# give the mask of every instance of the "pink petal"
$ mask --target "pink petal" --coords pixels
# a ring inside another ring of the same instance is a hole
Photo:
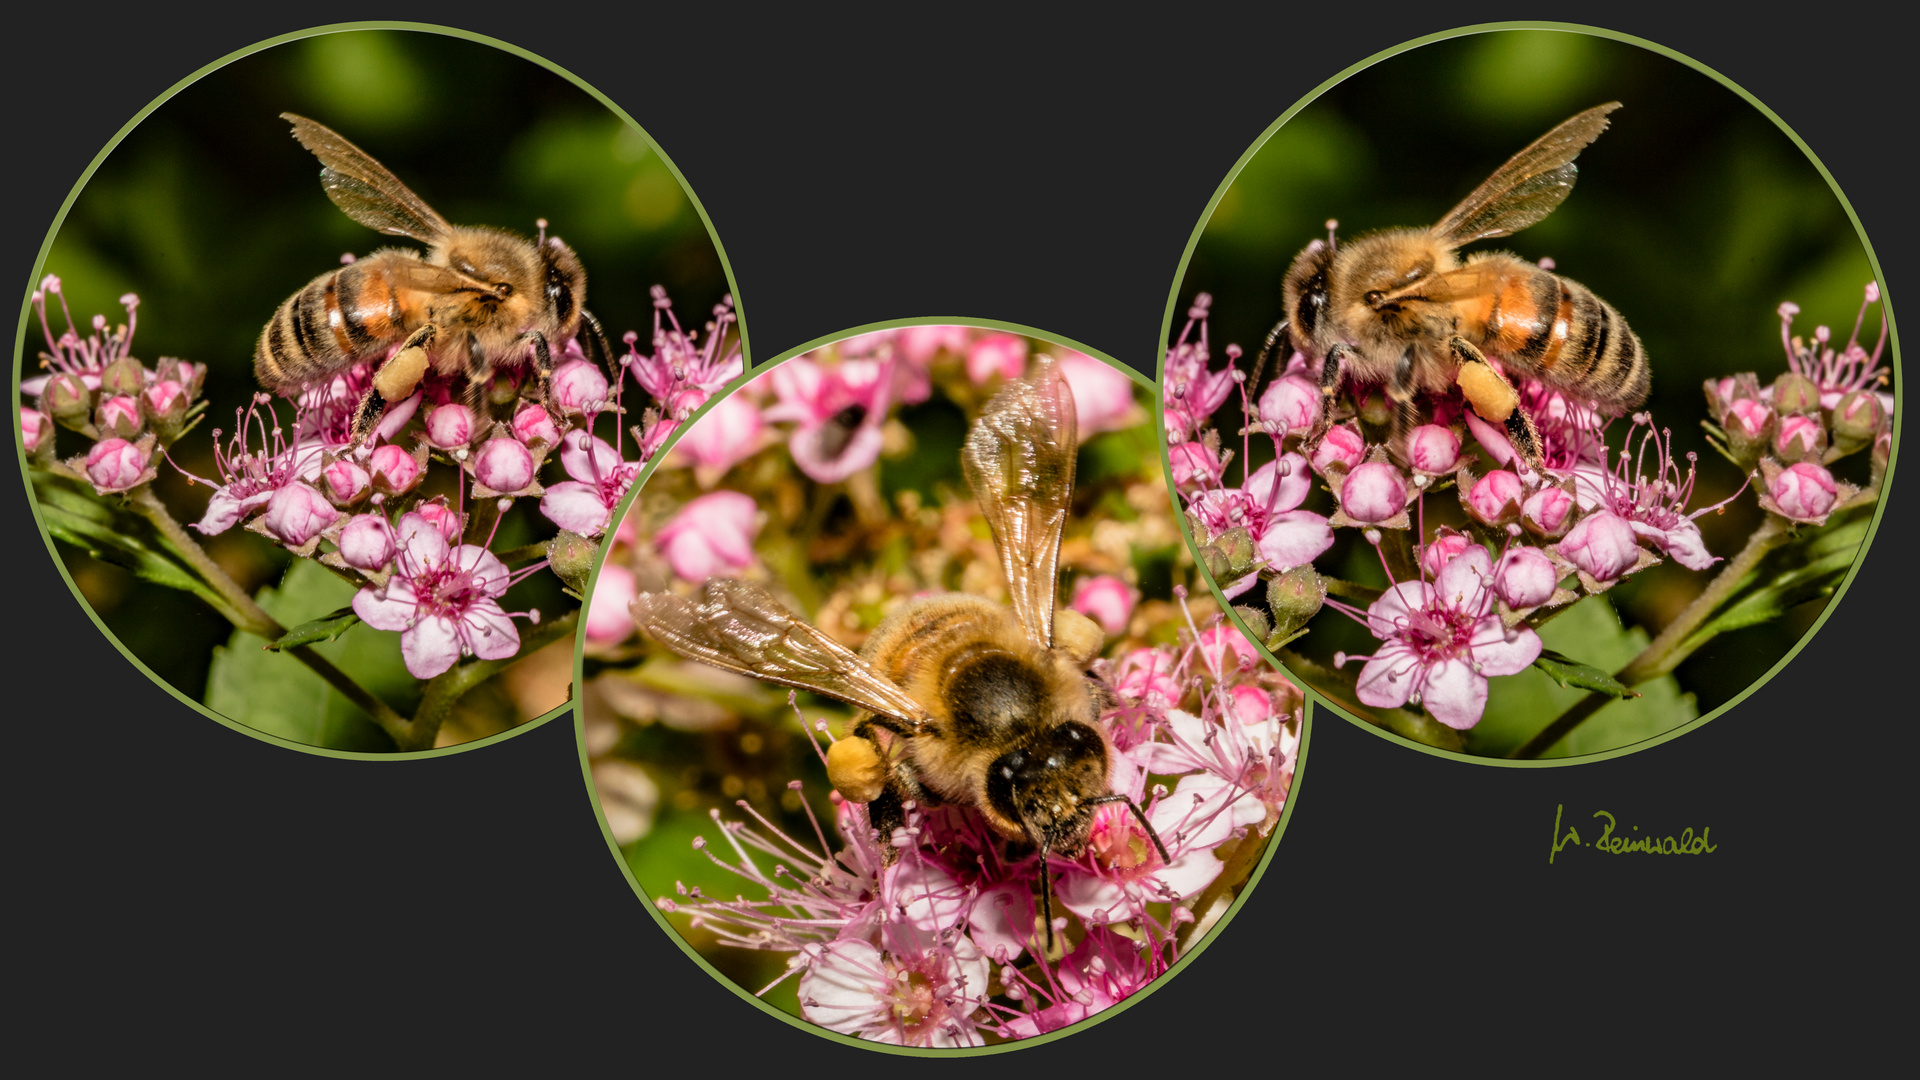
[[[606,526],[612,512],[602,499],[597,486],[578,481],[563,481],[549,487],[540,504],[542,513],[562,529],[588,536],[598,535]]]
[[[1268,523],[1256,546],[1260,557],[1276,570],[1284,571],[1309,564],[1332,546],[1335,538],[1326,518],[1306,510],[1292,510],[1277,515]]]
[[[508,658],[516,654],[520,647],[520,637],[511,620],[493,600],[483,600],[472,605],[464,616],[462,628],[473,655],[482,660],[495,660]]]
[[[1429,669],[1422,691],[1422,704],[1435,719],[1459,731],[1476,725],[1485,711],[1488,691],[1487,679],[1474,672],[1468,664],[1458,660],[1445,660]]]
[[[415,614],[418,597],[408,582],[400,578],[394,578],[388,582],[382,595],[372,587],[364,588],[357,592],[352,602],[353,609],[363,622],[377,630],[399,632],[407,629]]]
[[[1357,680],[1356,695],[1362,703],[1375,707],[1392,708],[1406,705],[1421,669],[1413,650],[1396,642],[1389,642],[1364,666]]]
[[[452,620],[442,616],[423,618],[409,629],[402,632],[401,640],[403,659],[409,672],[417,678],[426,679],[434,677],[450,669],[460,657],[461,651],[458,628]]]

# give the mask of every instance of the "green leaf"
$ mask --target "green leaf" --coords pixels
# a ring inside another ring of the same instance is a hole
[[[1617,698],[1627,698],[1641,696],[1605,672],[1574,660],[1554,651],[1544,649],[1532,665],[1547,673],[1560,687],[1574,687],[1608,694]]]
[[[174,558],[147,542],[152,539],[151,527],[145,520],[87,495],[50,483],[36,485],[42,518],[51,536],[85,552],[94,559],[124,568],[149,582],[196,594],[221,611],[227,610],[219,595]]]
[[[392,741],[370,718],[296,658],[264,647],[260,639],[237,631],[225,646],[216,647],[210,666],[205,704],[239,723],[296,742],[336,749],[375,752],[392,751]],[[360,624],[346,628],[337,638],[310,646],[406,717],[417,707],[422,684],[406,671],[399,649],[399,636]],[[355,589],[312,560],[294,560],[279,588],[262,589],[256,599],[276,620],[300,630],[349,604]]]
[[[335,640],[361,621],[349,605],[301,624],[288,631],[284,636],[264,647],[272,651],[279,651],[302,645],[310,645]]]
[[[1515,675],[1489,679],[1489,704],[1480,724],[1466,732],[1468,753],[1501,757],[1525,743],[1590,691],[1577,685],[1561,686],[1544,668],[1535,665]],[[1547,751],[1544,757],[1561,757],[1596,753],[1635,743],[1686,724],[1699,716],[1695,700],[1669,675],[1637,685],[1640,697],[1612,701]],[[1580,656],[1585,667],[1602,672],[1618,670],[1645,648],[1650,636],[1641,628],[1623,626],[1604,595],[1576,602],[1538,631],[1545,647],[1560,656]]]

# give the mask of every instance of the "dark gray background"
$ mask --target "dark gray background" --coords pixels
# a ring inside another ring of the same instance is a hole
[[[1326,1063],[1555,1065],[1800,1060],[1841,1068],[1895,1031],[1910,948],[1903,817],[1912,759],[1909,541],[1914,515],[1899,486],[1861,580],[1788,670],[1727,716],[1655,750],[1573,769],[1517,770],[1467,765],[1406,751],[1336,719],[1316,725],[1295,813],[1266,875],[1215,948],[1117,1022],[972,1067],[1071,1074],[1124,1064],[1149,1075]],[[80,1066],[185,1061],[208,1071],[281,1072],[298,1062],[335,1070],[701,1070],[924,1068],[813,1039],[742,1004],[683,957],[636,901],[594,821],[569,724],[552,724],[482,751],[411,764],[341,762],[270,746],[201,717],[149,682],[101,638],[53,569],[14,472],[3,469],[14,582],[6,769],[12,974],[23,1053]],[[1504,6],[1469,3],[1417,11],[1261,4],[1122,22],[967,6],[936,26],[797,13],[758,23],[715,9],[387,5],[379,14],[453,23],[544,55],[623,104],[678,163],[712,217],[733,266],[756,357],[868,320],[917,315],[1012,319],[1152,368],[1176,263],[1208,198],[1249,142],[1302,94],[1357,59],[1416,35],[1511,14]],[[1835,7],[1736,22],[1678,17],[1671,5],[1608,4],[1585,17],[1695,56],[1767,102],[1821,155],[1866,225],[1896,305],[1911,262],[1910,113],[1892,75],[1894,34]],[[104,19],[43,6],[16,17],[6,78],[17,115],[4,230],[21,295],[47,227],[83,167],[129,117],[193,68],[300,23],[259,9],[201,18],[156,5]],[[1691,858],[1545,856],[1555,805],[1582,819],[1599,808],[1653,831],[1710,825],[1718,853]],[[350,4],[313,19],[367,15]]]

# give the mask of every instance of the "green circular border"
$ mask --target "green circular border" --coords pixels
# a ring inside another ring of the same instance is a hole
[[[1102,1011],[1063,1028],[1026,1039],[983,1047],[945,1048],[908,1047],[860,1039],[828,1029],[773,1007],[711,966],[672,926],[633,874],[609,827],[594,780],[585,741],[584,710],[575,710],[575,733],[583,779],[598,825],[620,871],[653,920],[679,949],[719,984],[763,1012],[804,1033],[860,1049],[900,1056],[939,1059],[972,1058],[1003,1054],[1051,1042],[1087,1030],[1123,1012],[1156,992],[1182,972],[1224,932],[1263,878],[1287,828],[1304,783],[1315,699],[1303,693],[1302,726],[1293,782],[1266,849],[1240,893],[1217,923],[1163,974],[1132,995]],[[751,366],[693,413],[662,445],[618,505],[612,520],[620,522],[677,439],[722,399],[779,364],[813,350],[868,332],[908,327],[953,325],[1009,332],[1074,349],[1126,374],[1138,386],[1148,389],[1152,404],[1149,422],[1165,430],[1158,384],[1144,373],[1080,342],[1018,323],[963,317],[918,317],[872,322],[812,339],[756,367]],[[589,604],[611,544],[601,547],[587,590]],[[575,649],[574,687],[584,684],[584,651]],[[1232,624],[1245,636],[1246,630],[1236,618]],[[1162,466],[1166,469],[1166,453],[1162,437]],[[587,619],[581,618],[581,641]]]
[[[542,725],[576,706],[572,699],[532,719],[501,732],[459,744],[425,750],[381,754],[333,749],[289,740],[242,724],[196,701],[153,672],[108,629],[73,581],[42,519],[24,449],[24,438],[19,415],[25,339],[32,316],[31,296],[42,275],[46,257],[71,208],[105,159],[150,114],[197,80],[240,59],[289,42],[336,33],[366,30],[387,30],[431,33],[483,44],[536,64],[573,84],[638,132],[675,178],[707,231],[734,300],[743,356],[750,356],[736,278],[712,220],[677,165],[634,118],[600,91],[558,65],[520,47],[478,33],[435,24],[394,21],[359,21],[328,24],[278,35],[227,53],[174,83],[142,108],[107,141],[82,173],[59,208],[35,258],[23,300],[13,354],[13,429],[28,505],[56,570],[104,637],[149,680],[187,706],[225,726],[268,744],[325,757],[370,761],[408,761],[439,757],[495,745]],[[574,671],[577,680],[584,635],[584,618],[574,635]]]
[[[1360,71],[1405,52],[1434,42],[1479,34],[1518,29],[1575,33],[1621,42],[1659,54],[1706,75],[1739,96],[1777,126],[1817,169],[1855,229],[1879,288],[1891,349],[1895,403],[1892,445],[1876,508],[1851,567],[1813,624],[1783,657],[1741,692],[1707,714],[1661,734],[1608,750],[1565,758],[1524,760],[1475,756],[1429,746],[1359,719],[1327,698],[1290,671],[1244,625],[1209,574],[1201,574],[1231,620],[1255,644],[1261,656],[1301,687],[1311,702],[1374,736],[1445,760],[1500,767],[1553,768],[1592,763],[1640,752],[1694,731],[1729,712],[1778,675],[1821,630],[1853,584],[1884,516],[1896,464],[1902,423],[1904,379],[1901,374],[1897,326],[1881,266],[1857,214],[1822,161],[1780,117],[1737,83],[1678,51],[1632,35],[1587,25],[1561,22],[1509,21],[1477,24],[1424,35],[1370,55],[1320,83],[1269,125],[1236,161],[1206,205],[1177,266],[1157,346],[1157,384],[1164,383],[1167,342],[1177,316],[1187,309],[1181,300],[1182,285],[1195,250],[1217,206],[1242,171],[1276,132],[1324,93]],[[1198,563],[1198,548],[1184,513],[1177,514],[1181,531]],[[1172,474],[1163,424],[1161,435],[1162,454],[1170,489]]]

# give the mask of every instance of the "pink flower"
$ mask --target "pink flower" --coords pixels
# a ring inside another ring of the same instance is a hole
[[[215,489],[201,520],[193,526],[206,536],[221,533],[265,506],[276,491],[319,467],[321,447],[286,442],[266,394],[256,394],[247,410],[236,410],[238,429],[229,444],[220,445],[221,429],[213,429],[215,461],[223,483],[208,484]],[[255,451],[248,446],[249,436],[257,433],[263,446]]]
[[[1324,407],[1324,397],[1312,381],[1297,375],[1287,375],[1274,381],[1262,395],[1258,403],[1258,417],[1273,435],[1308,432],[1320,420]]]
[[[1864,288],[1864,299],[1847,345],[1837,352],[1828,345],[1831,335],[1825,326],[1817,328],[1812,346],[1791,335],[1791,321],[1800,309],[1790,302],[1780,305],[1781,337],[1791,371],[1813,382],[1818,390],[1820,407],[1831,411],[1846,393],[1880,386],[1887,373],[1878,363],[1889,338],[1884,312],[1879,340],[1871,355],[1858,342],[1868,308],[1881,299],[1877,282],[1869,282]],[[1882,401],[1891,412],[1891,399]]]
[[[609,561],[601,567],[587,611],[585,632],[588,640],[601,645],[613,645],[624,641],[634,633],[636,628],[628,609],[637,595],[637,582],[634,574],[624,566]]]
[[[706,324],[704,345],[699,340],[699,332],[685,332],[678,322],[665,289],[657,285],[650,290],[655,311],[651,356],[639,353],[635,344],[638,335],[628,334],[629,353],[621,361],[631,371],[642,388],[663,405],[672,401],[684,390],[691,387],[709,395],[728,385],[744,371],[744,359],[737,336],[730,337],[728,330],[736,320],[731,295],[712,308],[713,320]]]
[[[598,536],[607,526],[613,510],[637,477],[641,466],[639,462],[623,462],[612,446],[586,431],[569,431],[562,440],[561,463],[572,479],[548,486],[540,505],[542,513],[561,528],[586,536]]]
[[[972,332],[968,327],[949,325],[930,325],[903,328],[897,332],[896,345],[902,358],[914,365],[925,367],[942,351],[954,354],[962,353]]]
[[[1521,503],[1525,496],[1524,486],[1517,475],[1505,470],[1495,470],[1476,481],[1463,499],[1463,504],[1469,515],[1485,525],[1504,525],[1517,520],[1521,512]]]
[[[1168,446],[1168,454],[1175,485],[1186,486],[1191,484],[1218,482],[1223,467],[1217,455],[1203,443],[1188,441]]]
[[[1096,359],[1076,351],[1060,349],[1058,359],[1058,370],[1070,387],[1075,404],[1079,437],[1082,441],[1096,434],[1128,427],[1136,410],[1133,381],[1123,373]]]
[[[1539,606],[1551,598],[1558,585],[1560,573],[1544,553],[1532,547],[1515,546],[1503,554],[1495,568],[1493,582],[1495,592],[1511,609],[1520,610]]]
[[[1369,462],[1356,467],[1345,479],[1341,486],[1340,499],[1341,509],[1352,521],[1369,524],[1387,521],[1404,511],[1408,497],[1407,483],[1398,469],[1386,462]]]
[[[512,422],[513,436],[523,443],[530,444],[537,441],[551,447],[558,445],[560,436],[551,416],[546,409],[535,403],[527,403],[516,412]]]
[[[351,460],[340,459],[327,464],[321,471],[321,477],[327,497],[337,506],[351,506],[368,496],[371,489],[371,478],[367,471]]]
[[[414,514],[435,527],[448,544],[456,543],[463,535],[465,524],[464,515],[448,506],[437,498],[434,500],[425,502],[416,507]]]
[[[1350,471],[1358,466],[1365,457],[1365,443],[1357,429],[1352,424],[1343,424],[1331,428],[1313,450],[1311,464],[1316,472],[1325,475],[1330,467],[1337,464]]]
[[[434,446],[444,450],[467,446],[474,436],[475,420],[473,413],[464,405],[457,403],[451,403],[432,408],[427,417],[425,427],[428,440]]]
[[[375,448],[370,455],[368,464],[374,488],[385,495],[397,495],[406,493],[419,483],[423,473],[419,460],[400,446],[389,444],[384,444]]]
[[[1636,536],[1630,522],[1607,510],[1599,509],[1581,518],[1555,548],[1563,557],[1598,582],[1611,581],[1621,576],[1636,565],[1639,555]]]
[[[1119,636],[1126,632],[1134,608],[1138,600],[1138,592],[1119,578],[1108,574],[1084,579],[1077,582],[1071,605],[1073,609],[1094,620],[1111,636]]]
[[[1147,818],[1172,859],[1165,861],[1129,808],[1115,802],[1097,808],[1084,854],[1063,868],[1056,887],[1056,903],[1092,926],[1143,920],[1149,904],[1174,902],[1200,894],[1219,874],[1223,866],[1210,850],[1228,838],[1235,825],[1229,802],[1178,790],[1145,808]],[[1139,802],[1144,798],[1146,772],[1124,758],[1112,764],[1112,789]]]
[[[788,444],[796,466],[818,483],[835,483],[873,465],[878,459],[882,443],[881,427],[890,403],[892,361],[848,360],[830,368],[803,356],[774,367],[771,378],[778,401],[764,411],[764,420],[798,422]]]
[[[41,353],[42,364],[51,374],[26,379],[21,382],[22,395],[41,395],[52,380],[64,375],[74,376],[87,390],[98,390],[102,384],[102,374],[109,367],[130,357],[132,339],[137,322],[138,297],[130,292],[119,298],[128,315],[127,323],[109,330],[105,316],[95,315],[92,322],[93,333],[84,339],[78,335],[58,277],[49,273],[32,294],[31,301],[36,311],[48,349]],[[47,319],[46,298],[57,294],[68,329],[56,338]]]
[[[1466,536],[1445,528],[1433,541],[1419,547],[1419,565],[1429,577],[1437,577],[1445,566],[1468,548],[1469,542]]]
[[[51,419],[47,414],[35,408],[23,405],[19,409],[24,449],[29,456],[37,453],[43,448],[51,445],[54,439],[55,429]]]
[[[1407,455],[1409,464],[1417,472],[1433,475],[1447,474],[1453,471],[1457,463],[1461,446],[1459,439],[1450,428],[1427,423],[1414,428],[1407,436]]]
[[[477,484],[494,492],[506,494],[522,492],[533,483],[535,465],[530,451],[520,442],[510,437],[495,437],[484,443],[474,458],[474,477]]]
[[[384,518],[376,514],[360,514],[350,519],[339,533],[337,542],[341,559],[351,567],[375,573],[385,568],[393,560],[394,548],[392,528]]]
[[[296,481],[279,488],[269,499],[261,524],[269,534],[289,547],[297,548],[308,543],[339,519],[340,514],[319,492],[304,482]]]
[[[111,436],[127,439],[137,436],[143,427],[143,418],[138,399],[131,396],[117,395],[103,398],[98,408],[96,422],[100,429]]]
[[[597,364],[584,360],[573,360],[560,365],[553,373],[551,380],[551,391],[554,403],[564,412],[574,414],[603,411],[607,406],[610,398],[608,381]]]
[[[1280,572],[1309,563],[1333,544],[1333,536],[1325,516],[1297,509],[1311,491],[1311,479],[1305,459],[1297,453],[1288,452],[1277,461],[1262,466],[1249,477],[1245,489],[1206,489],[1193,494],[1188,508],[1212,536],[1241,525],[1247,527],[1261,559]],[[1229,599],[1237,592],[1228,590]]]
[[[521,643],[515,626],[496,601],[511,584],[508,569],[486,549],[471,544],[452,549],[437,525],[419,514],[404,514],[395,529],[395,572],[383,588],[363,587],[354,597],[352,607],[365,623],[379,630],[401,633],[402,656],[411,675],[429,680],[449,669],[464,655],[489,660],[504,659],[517,653]]]
[[[1021,376],[1025,368],[1029,347],[1025,338],[1009,333],[995,332],[986,334],[972,343],[967,350],[965,366],[968,377],[976,385],[986,384],[996,373],[1004,379],[1015,379]]]
[[[1003,983],[1019,989],[1021,998],[1033,997],[1039,1007],[1004,1022],[997,1031],[1003,1038],[1022,1039],[1063,1028],[1101,1011],[1130,996],[1151,981],[1153,974],[1140,949],[1125,937],[1106,927],[1094,927],[1057,965],[1050,984],[1038,983],[1010,967],[1011,975],[1003,974]]]
[[[1570,523],[1570,514],[1576,504],[1575,498],[1560,487],[1544,487],[1526,499],[1521,508],[1521,523],[1529,532],[1544,538],[1554,538],[1564,534]]]
[[[1537,634],[1527,627],[1506,628],[1494,608],[1494,592],[1488,587],[1492,561],[1485,548],[1474,545],[1449,563],[1431,586],[1425,582],[1402,582],[1392,587],[1367,610],[1367,626],[1385,645],[1364,665],[1357,682],[1357,695],[1364,704],[1388,709],[1410,703],[1421,704],[1432,717],[1458,730],[1477,725],[1487,704],[1488,676],[1515,674],[1536,660],[1543,646]]]
[[[674,445],[674,453],[683,456],[696,467],[723,473],[760,449],[765,425],[759,408],[743,394],[736,393],[721,400],[691,426]]]
[[[1643,413],[1634,416],[1634,426],[1646,425],[1635,460],[1629,463],[1627,450],[1632,448],[1632,431],[1613,471],[1602,469],[1597,475],[1598,503],[1628,523],[1635,534],[1689,569],[1704,570],[1720,560],[1707,551],[1695,519],[1706,513],[1716,511],[1734,497],[1690,513],[1684,511],[1693,491],[1696,454],[1687,453],[1688,471],[1683,478],[1670,452],[1671,434],[1654,431],[1649,414]],[[1595,555],[1599,565],[1607,565],[1609,558]],[[1643,464],[1652,464],[1651,472],[1638,471]],[[1653,451],[1653,462],[1646,462],[1649,449]],[[1561,548],[1574,539],[1571,531]],[[1595,573],[1596,580],[1609,580]]]
[[[1802,522],[1823,523],[1838,499],[1838,486],[1828,469],[1811,462],[1798,462],[1779,472],[1768,484],[1768,494],[1778,512],[1791,520]]]
[[[1131,651],[1121,658],[1113,669],[1110,684],[1123,701],[1138,704],[1154,710],[1165,710],[1179,701],[1185,689],[1174,675],[1177,666],[1173,656],[1163,649],[1139,648]]]
[[[798,986],[802,1017],[827,1029],[878,1042],[909,1046],[947,1047],[980,1045],[982,1041],[972,1018],[987,997],[991,964],[967,936],[954,936],[949,944],[914,936],[903,948],[889,940],[885,949],[863,938],[844,938],[802,950],[809,960]]]
[[[139,445],[120,438],[109,438],[96,443],[85,457],[85,472],[98,493],[103,494],[125,491],[153,479],[156,474],[149,466],[152,444],[150,439],[142,440]]]
[[[741,493],[721,490],[691,500],[655,535],[654,542],[678,577],[697,583],[716,575],[728,575],[750,566],[754,559],[752,543],[761,525],[755,501]]]

